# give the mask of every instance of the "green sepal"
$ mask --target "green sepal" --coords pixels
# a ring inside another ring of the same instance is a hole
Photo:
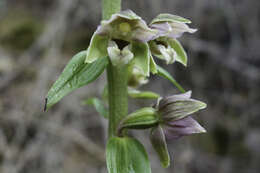
[[[107,51],[108,43],[109,38],[105,36],[101,36],[95,33],[94,33],[91,39],[90,44],[87,50],[87,54],[85,58],[85,63],[91,63],[95,61],[100,58],[107,57],[108,55]]]
[[[128,94],[131,98],[146,99],[156,99],[160,97],[161,96],[156,93],[149,91],[140,91],[130,87],[128,87]]]
[[[158,126],[151,129],[150,136],[150,140],[154,149],[156,152],[159,158],[161,165],[165,168],[169,167],[170,163],[170,158],[169,154],[165,137],[162,127],[159,124]]]
[[[109,114],[108,110],[105,105],[103,101],[95,97],[91,98],[86,99],[88,100],[83,101],[83,104],[92,105],[100,115],[107,119]]]
[[[168,80],[174,85],[175,85],[180,92],[185,93],[185,91],[182,87],[171,75],[171,74],[164,69],[158,65],[157,64],[157,67],[158,73],[156,74]]]
[[[185,66],[187,66],[187,55],[184,49],[180,43],[177,39],[168,39],[168,41],[167,41],[170,46],[174,49],[177,55],[176,57],[176,61],[177,61],[184,65]]]
[[[140,129],[144,129],[152,127],[158,123],[159,119],[159,117],[157,113],[157,110],[151,107],[144,107],[146,108],[142,108],[130,114],[121,121],[118,128],[119,134],[123,128]]]
[[[187,19],[180,16],[170,14],[166,13],[161,13],[163,14],[160,14],[153,19],[151,23],[151,24],[165,22],[176,22],[187,23],[191,23],[191,21]]]
[[[150,72],[150,56],[149,47],[147,43],[135,42],[133,42],[132,45],[132,52],[134,55],[134,61],[133,59],[134,66],[138,68],[145,76],[149,76]]]
[[[108,173],[151,173],[150,162],[147,154],[144,147],[143,146],[140,142],[133,138],[125,137],[113,137],[111,138],[110,138],[107,144],[106,151],[106,159],[108,171]]]
[[[178,100],[171,102],[170,102],[159,111],[162,116],[163,120],[167,122],[167,121],[171,120],[172,121],[182,119],[202,109],[205,109],[207,105],[203,102],[193,99],[184,99],[182,100]]]
[[[108,58],[106,57],[101,58],[94,62],[90,64],[88,64],[84,63],[86,55],[86,51],[82,51],[74,56],[73,57],[68,63],[61,74],[57,80],[50,89],[46,97],[45,108],[44,107],[45,112],[47,110],[65,96],[74,90],[90,83],[96,79],[97,79],[97,77],[101,75],[108,63]]]

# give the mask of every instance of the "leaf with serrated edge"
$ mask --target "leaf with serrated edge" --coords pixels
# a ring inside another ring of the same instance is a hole
[[[95,80],[104,70],[108,63],[108,58],[106,57],[101,58],[94,62],[90,64],[88,64],[84,63],[86,55],[86,51],[82,51],[74,56],[69,62],[66,66],[61,74],[57,80],[50,89],[46,97],[45,110],[47,110],[65,96],[74,90],[88,84],[89,83]]]
[[[144,147],[143,146],[140,142],[133,138],[125,137],[113,137],[109,139],[106,150],[106,159],[108,171],[110,173],[151,173],[150,162]]]

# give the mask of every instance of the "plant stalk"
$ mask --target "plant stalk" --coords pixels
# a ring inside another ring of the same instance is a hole
[[[113,66],[111,62],[109,62],[107,69],[108,88],[109,106],[109,137],[117,136],[117,127],[121,120],[126,116],[127,116],[128,110],[128,97],[127,88],[128,74],[127,65],[121,66]],[[103,0],[102,18],[106,20],[110,18],[112,14],[119,12],[121,8],[121,0]]]

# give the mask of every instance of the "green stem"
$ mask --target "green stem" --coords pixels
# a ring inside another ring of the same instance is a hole
[[[117,67],[119,66],[113,66],[110,62],[107,69],[108,84],[109,98],[109,135],[110,137],[119,135],[117,133],[117,129],[118,125],[123,118],[127,115],[128,111],[128,103],[127,82],[127,66]]]
[[[106,20],[110,18],[112,14],[119,12],[121,9],[121,0],[103,0],[102,3],[102,17],[105,21]]]
[[[128,111],[128,104],[127,85],[127,79],[128,75],[127,70],[127,66],[123,66],[121,67],[117,66],[113,66],[110,62],[107,68],[108,87],[109,107],[109,137],[117,136],[117,127],[120,121],[127,115]],[[121,0],[103,0],[102,3],[103,4],[102,15],[103,19],[108,19],[110,18],[112,14],[119,12],[121,8]]]

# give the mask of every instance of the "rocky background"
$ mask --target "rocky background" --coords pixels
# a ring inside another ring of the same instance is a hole
[[[101,1],[78,0],[0,0],[0,173],[106,173],[104,154],[107,122],[98,115],[92,107],[83,105],[81,101],[90,96],[99,96],[106,82],[105,73],[95,82],[72,93],[46,113],[43,112],[44,98],[51,85],[59,75],[65,65],[74,54],[87,48],[92,34],[101,20]],[[260,0],[127,0],[123,0],[123,9],[131,9],[148,21],[160,13],[166,12],[183,16],[192,20],[192,27],[200,29],[193,35],[185,34],[181,40],[189,55],[189,61],[188,68],[184,68],[179,63],[166,67],[186,89],[193,91],[193,97],[208,103],[208,108],[193,116],[208,130],[208,134],[196,135],[180,139],[169,144],[172,161],[170,168],[162,169],[148,139],[148,132],[132,132],[146,147],[150,157],[154,173],[260,173],[260,47]],[[154,76],[150,79],[150,83],[142,88],[158,92],[165,96],[179,92],[167,81]],[[150,103],[144,100],[130,100],[130,111]]]

